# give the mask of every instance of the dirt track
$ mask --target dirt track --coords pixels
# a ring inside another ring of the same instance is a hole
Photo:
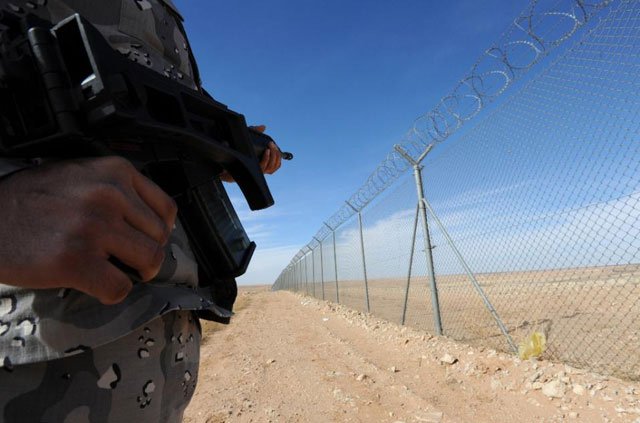
[[[346,308],[285,292],[272,293],[262,290],[244,290],[239,297],[239,310],[232,325],[224,328],[213,324],[205,324],[199,384],[192,402],[185,415],[185,422],[411,422],[616,421],[640,421],[640,385],[588,373],[559,364],[518,360],[491,350],[465,346],[445,339],[434,338],[423,332],[397,326]]]

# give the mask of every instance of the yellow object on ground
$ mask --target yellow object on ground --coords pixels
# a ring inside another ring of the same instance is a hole
[[[545,351],[546,345],[546,338],[544,334],[536,331],[534,332],[524,340],[520,343],[518,351],[520,359],[525,360],[529,359],[533,357],[538,357]]]

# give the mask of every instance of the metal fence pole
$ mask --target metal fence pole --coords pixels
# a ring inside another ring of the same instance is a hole
[[[325,222],[324,225],[331,230],[332,234],[333,246],[334,268],[335,279],[336,291],[336,303],[340,304],[339,295],[338,274],[337,268],[337,264],[336,243],[335,230],[332,228]]]
[[[285,282],[287,286],[287,289],[291,290],[290,277],[290,276],[288,273],[286,276]]]
[[[299,257],[297,264],[296,263],[297,270],[296,277],[299,281],[300,286],[302,291],[303,289],[306,294],[308,294],[307,286],[304,280],[303,275],[303,257],[301,257],[300,259]]]
[[[299,276],[299,261],[297,261],[293,266],[292,270],[291,272],[295,280],[298,281],[298,285],[302,288],[301,279]]]
[[[302,278],[302,259],[300,259],[297,264],[298,270],[298,279],[300,282],[300,288],[302,289],[303,284],[304,286],[304,291],[307,295],[308,294],[307,289],[307,284],[305,284],[303,279]]]
[[[410,254],[408,272],[403,309],[402,319],[401,324],[404,325],[406,320],[406,313],[407,309],[410,284],[412,269],[413,260],[415,248],[415,244],[417,232],[417,227],[419,207],[416,205],[416,211],[414,219],[413,231]]]
[[[312,273],[312,279],[313,295],[316,299],[317,298],[316,293],[316,288],[315,269],[315,256],[314,251],[315,250],[311,249]]]
[[[368,283],[366,263],[365,254],[363,233],[363,229],[362,216],[361,212],[354,207],[349,201],[346,201],[346,204],[354,211],[358,214],[359,229],[360,235],[360,239],[362,258],[365,288],[366,305],[367,313],[370,313],[370,304]]]
[[[518,349],[507,330],[504,324],[482,288],[470,268],[466,262],[442,223],[425,197],[422,202],[431,214],[451,248],[466,272],[474,287],[493,317],[502,333],[506,338],[508,343],[513,351],[517,353]]]
[[[429,274],[431,293],[432,306],[435,330],[437,335],[443,335],[440,307],[433,260],[432,247],[425,206],[424,205],[424,192],[421,173],[422,167],[420,164],[432,149],[434,144],[430,144],[416,161],[408,154],[404,150],[400,145],[394,145],[395,150],[401,154],[414,168],[414,178],[415,178],[419,212],[422,222],[423,233],[425,248],[425,252]]]
[[[307,295],[310,295],[308,283],[308,279],[307,260],[307,256],[306,253],[303,257],[304,261],[304,266],[305,280],[305,284],[307,292]]]
[[[298,276],[301,286],[304,285],[304,289],[307,296],[308,294],[308,287],[306,283],[303,279],[303,269],[302,271],[303,265],[303,258],[300,258],[300,259],[297,264],[298,266]]]
[[[298,283],[298,279],[297,275],[296,266],[299,262],[294,262],[296,263],[291,264],[287,270],[287,271],[291,276],[296,287],[296,292],[300,292],[300,286]]]
[[[324,275],[323,270],[324,263],[323,262],[323,248],[322,241],[317,238],[314,235],[313,239],[314,239],[319,243],[320,253],[320,273],[321,279],[322,297],[323,302],[325,299]]]
[[[308,287],[306,282],[303,277],[303,261],[304,257],[301,257],[299,261],[298,262],[298,277],[300,281],[301,286],[304,286],[304,289],[307,296],[308,294]]]

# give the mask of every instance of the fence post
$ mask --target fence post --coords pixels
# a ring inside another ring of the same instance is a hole
[[[324,225],[331,230],[332,234],[333,244],[334,268],[335,274],[336,296],[336,303],[338,304],[340,303],[339,298],[338,271],[337,273],[337,262],[336,245],[335,230],[325,222],[324,221]]]
[[[308,249],[311,254],[311,288],[313,291],[313,295],[314,299],[319,297],[316,297],[316,258],[314,253],[313,252],[313,248],[307,246]]]
[[[311,249],[312,273],[312,277],[313,295],[316,299],[317,298],[316,293],[316,288],[315,269],[315,254],[313,249]]]
[[[290,276],[287,274],[285,277],[285,283],[286,285],[288,290],[292,290],[292,288],[290,282]]]
[[[344,202],[354,211],[358,214],[359,229],[360,235],[360,239],[362,258],[365,288],[366,305],[367,313],[370,313],[370,305],[368,283],[367,272],[365,254],[363,232],[362,215],[360,211],[355,208],[349,201]]]
[[[427,200],[423,198],[423,202],[425,206],[431,214],[454,253],[463,267],[472,284],[483,301],[485,305],[490,312],[514,353],[518,354],[518,349],[512,339],[500,317],[481,287],[475,276],[466,262],[442,223]]]
[[[406,316],[411,277],[413,260],[415,249],[415,243],[417,232],[417,227],[419,208],[420,207],[416,206],[416,211],[414,219],[413,232],[411,246],[407,279],[405,290],[405,295],[403,309],[402,320],[401,324],[404,325],[406,320]]]
[[[408,154],[404,150],[400,145],[395,145],[394,149],[404,157],[413,167],[417,193],[419,214],[422,221],[423,234],[425,246],[425,253],[429,272],[432,304],[434,319],[435,330],[437,335],[443,335],[440,307],[433,260],[432,248],[425,205],[424,204],[424,192],[421,172],[422,168],[421,163],[427,155],[432,149],[434,145],[430,144],[416,161]]]
[[[322,241],[317,238],[314,235],[313,239],[314,239],[319,243],[320,253],[320,267],[322,295],[322,299],[324,302],[325,298],[324,277],[323,270],[323,248]]]
[[[303,281],[303,274],[302,269],[303,265],[302,256],[297,263],[298,271],[298,278],[302,287],[303,283],[304,285],[306,295],[308,295],[308,288],[306,282]]]
[[[307,285],[302,279],[302,259],[299,259],[297,264],[298,270],[298,279],[300,282],[300,289],[302,289],[302,285],[304,284],[304,290],[305,294],[309,294],[307,291]]]
[[[290,271],[291,274],[293,274],[293,280],[296,281],[296,291],[299,291],[300,289],[300,280],[298,277],[298,262],[296,261],[293,265],[291,270]]]
[[[308,279],[307,260],[307,254],[303,255],[304,261],[304,266],[305,280],[305,284],[307,292],[307,295],[310,295],[308,283]],[[308,246],[307,247],[308,249]]]

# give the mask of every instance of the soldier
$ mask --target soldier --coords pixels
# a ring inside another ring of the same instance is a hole
[[[228,320],[235,295],[235,281],[228,281],[226,290],[214,292],[209,288],[198,288],[197,266],[184,231],[176,217],[176,205],[170,197],[121,157],[100,158],[35,164],[0,158],[0,256],[0,349],[0,422],[180,422],[195,388],[198,374],[200,331],[197,314],[218,321]],[[177,80],[195,90],[201,89],[197,68],[182,26],[182,19],[172,0],[123,0],[105,1],[75,0],[0,0],[0,9],[16,14],[31,14],[55,23],[77,12],[96,26],[116,51],[141,64]],[[280,166],[280,150],[272,144],[260,160],[264,173],[274,173]],[[112,256],[138,271],[144,283],[132,285],[129,277],[108,260]],[[178,262],[168,267],[164,258],[169,250]]]

